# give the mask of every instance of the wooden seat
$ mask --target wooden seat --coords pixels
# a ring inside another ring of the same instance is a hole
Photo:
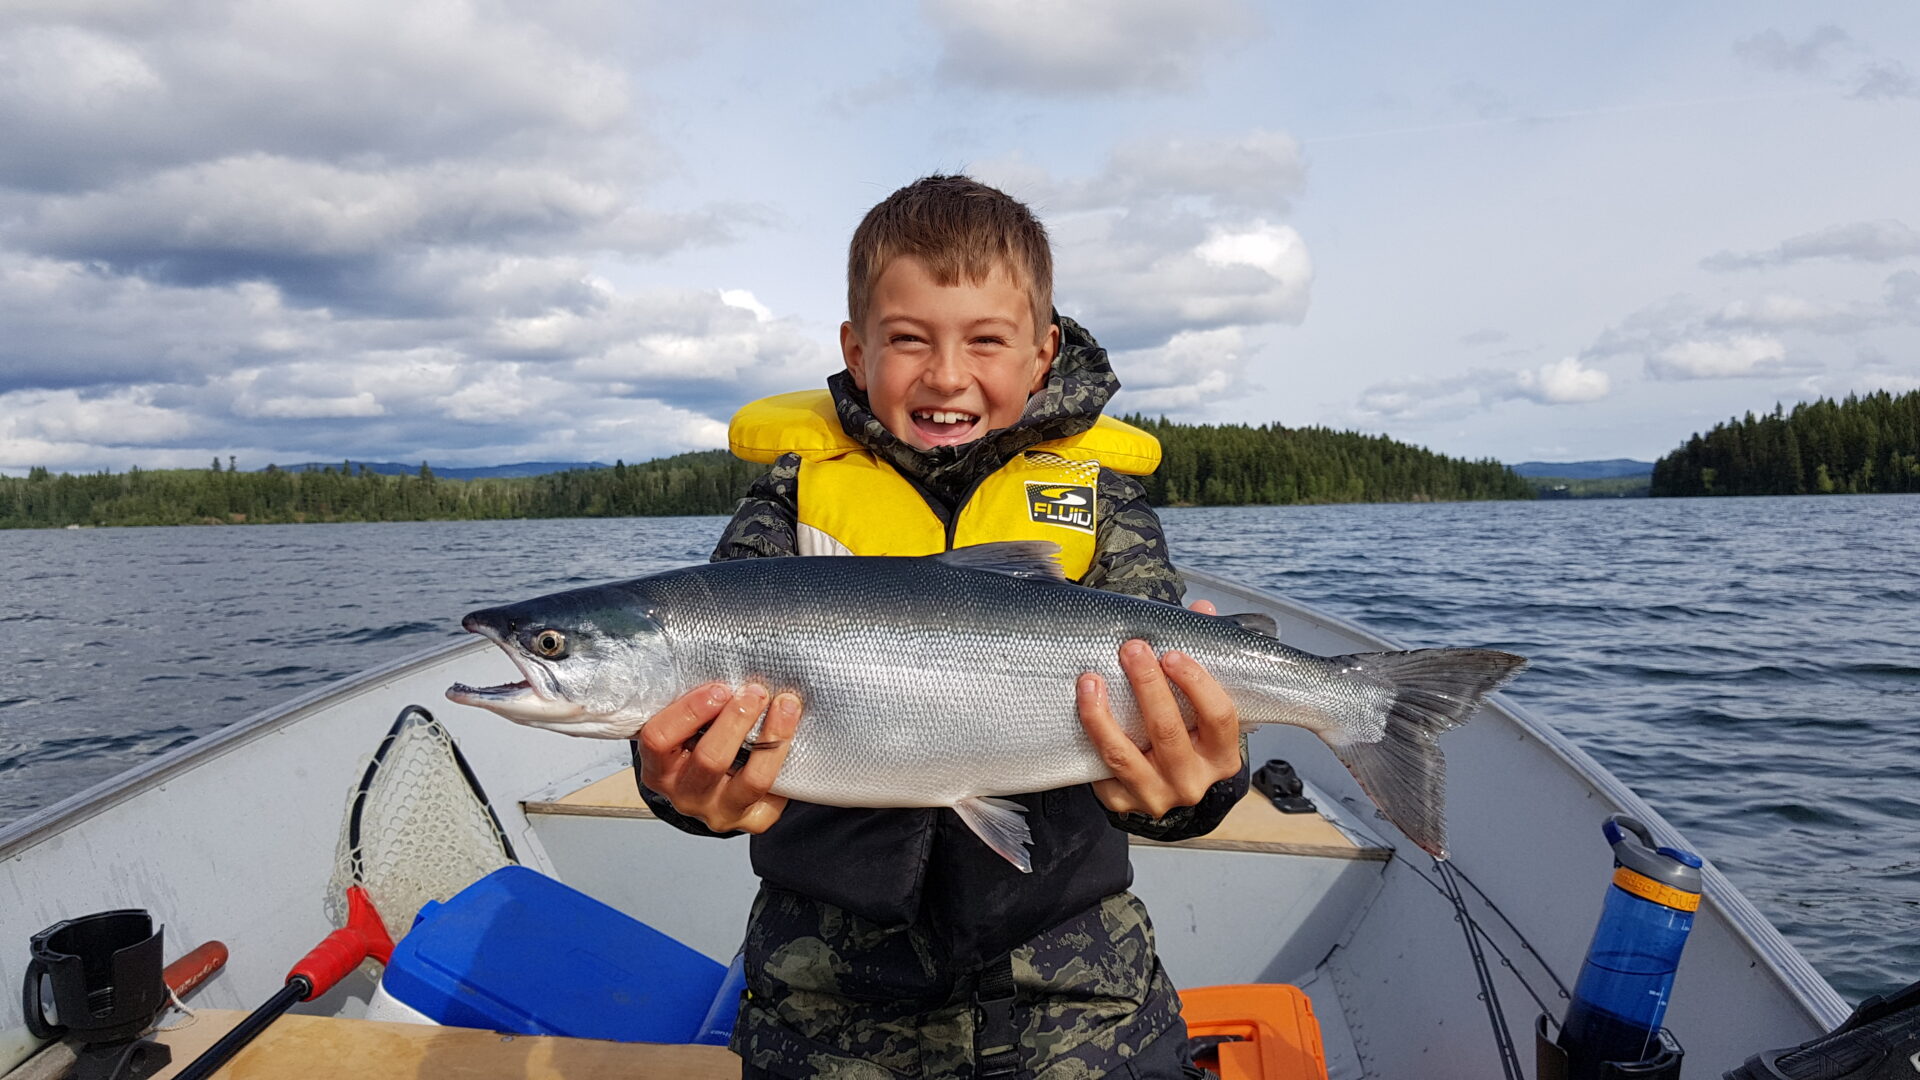
[[[288,1014],[275,1021],[216,1074],[222,1080],[311,1080],[316,1076],[354,1077],[358,1080],[418,1080],[429,1077],[471,1080],[733,1080],[740,1075],[740,1058],[721,1046],[624,1043],[543,1036],[516,1036],[481,1030]],[[172,1077],[247,1015],[241,1011],[201,1009],[191,1025],[154,1036],[172,1049],[173,1063],[155,1075],[155,1080]]]
[[[1359,843],[1320,813],[1284,814],[1257,792],[1249,792],[1208,836],[1166,845],[1136,837],[1130,839],[1136,844],[1201,849],[1382,861],[1391,857],[1391,848]],[[639,795],[631,767],[555,798],[523,802],[526,813],[599,817],[653,819],[653,815]]]

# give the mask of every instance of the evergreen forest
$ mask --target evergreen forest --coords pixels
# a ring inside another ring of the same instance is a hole
[[[1897,395],[1883,392],[1797,404],[1790,412],[1777,405],[1771,414],[1730,419],[1703,435],[1697,435],[1655,463],[1650,494],[1656,496],[1848,494],[1920,492],[1920,390]]]
[[[27,477],[0,477],[0,527],[345,522],[729,514],[762,467],[715,449],[636,464],[513,478],[438,479],[424,463],[416,475],[382,475],[347,462],[318,470],[240,471],[215,459],[210,469],[130,470],[124,473],[56,474],[36,467]],[[1164,463],[1155,475],[1143,479],[1156,506],[1526,499],[1534,496],[1530,485],[1497,462],[1453,459],[1383,437],[1317,428],[1289,429],[1274,425],[1186,425],[1135,416],[1128,418],[1163,441]]]

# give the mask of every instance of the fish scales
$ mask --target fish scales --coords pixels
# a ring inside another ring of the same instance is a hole
[[[448,695],[536,725],[621,738],[686,690],[710,679],[736,687],[752,681],[801,696],[805,712],[773,792],[808,801],[847,806],[962,806],[971,800],[1058,788],[1112,775],[1078,721],[1074,685],[1081,672],[1094,671],[1107,680],[1116,719],[1135,742],[1146,746],[1145,724],[1116,657],[1120,644],[1134,638],[1194,656],[1232,697],[1244,727],[1278,722],[1309,728],[1331,746],[1392,818],[1428,849],[1441,848],[1439,732],[1458,723],[1525,661],[1489,650],[1426,650],[1327,658],[1302,652],[1232,620],[1066,583],[1040,543],[985,545],[926,558],[849,557],[756,559],[704,565],[474,613],[466,625],[495,638],[529,677],[527,683],[488,689],[457,686]],[[542,630],[561,635],[563,656],[543,658],[529,645]],[[580,701],[581,720],[552,719]]]

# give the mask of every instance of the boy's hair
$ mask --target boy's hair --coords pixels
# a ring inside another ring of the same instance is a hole
[[[890,261],[907,254],[920,259],[940,286],[953,286],[964,278],[973,284],[984,284],[995,270],[1004,269],[1017,286],[1027,289],[1032,307],[1036,339],[1051,325],[1052,258],[1046,230],[1025,205],[1002,192],[963,175],[932,175],[909,184],[870,209],[853,234],[848,257],[848,316],[857,330],[864,327],[875,283]]]

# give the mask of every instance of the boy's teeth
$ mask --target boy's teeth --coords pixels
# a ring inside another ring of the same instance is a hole
[[[972,414],[956,411],[934,410],[918,410],[915,415],[923,417],[937,423],[950,423],[971,422],[976,419]]]

